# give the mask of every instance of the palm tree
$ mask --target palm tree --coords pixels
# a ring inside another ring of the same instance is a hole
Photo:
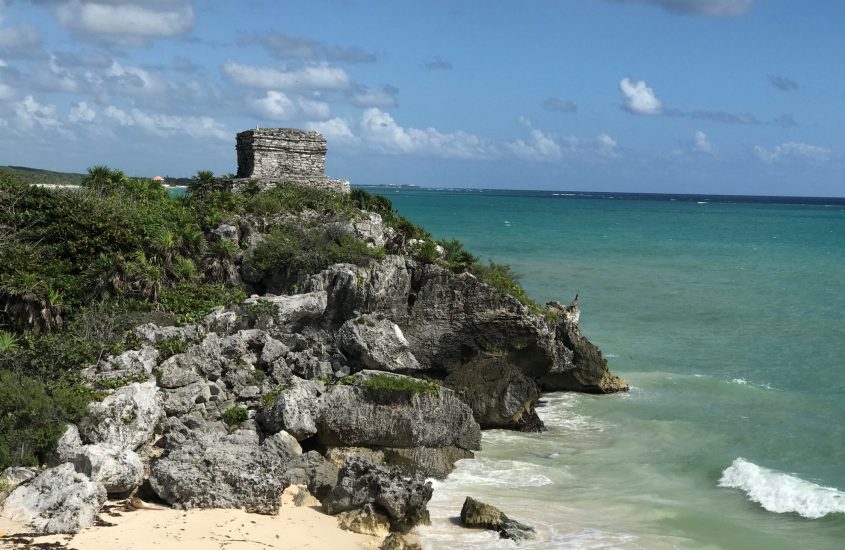
[[[188,190],[191,195],[201,199],[213,190],[216,185],[216,180],[212,171],[200,170],[192,179],[188,186]]]

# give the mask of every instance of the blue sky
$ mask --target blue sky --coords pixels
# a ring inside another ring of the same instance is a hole
[[[834,0],[534,0],[529,2],[475,1],[309,2],[193,0],[0,0],[0,163],[77,171],[102,163],[139,175],[189,175],[202,168],[221,173],[235,171],[234,134],[254,126],[311,128],[324,132],[329,142],[327,174],[362,184],[406,183],[430,186],[845,196],[845,33],[845,2]]]

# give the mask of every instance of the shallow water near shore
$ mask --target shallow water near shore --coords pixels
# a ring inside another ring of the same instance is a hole
[[[473,253],[512,265],[522,276],[522,284],[537,301],[556,299],[566,303],[579,292],[583,330],[605,353],[613,370],[633,386],[627,395],[599,396],[560,393],[548,395],[539,411],[549,430],[541,435],[489,430],[476,460],[462,461],[447,480],[437,483],[431,506],[433,524],[421,531],[425,548],[487,548],[511,545],[489,533],[461,530],[454,522],[466,494],[496,505],[513,517],[537,526],[538,539],[524,548],[841,548],[845,529],[845,325],[845,200],[770,201],[696,197],[623,197],[619,195],[370,188],[390,197],[399,211],[437,236],[461,239]]]

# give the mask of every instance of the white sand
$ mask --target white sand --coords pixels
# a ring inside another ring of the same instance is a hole
[[[377,549],[382,541],[374,537],[356,534],[340,529],[335,518],[327,515],[315,508],[306,506],[297,507],[286,501],[277,516],[249,514],[241,510],[198,510],[180,511],[167,508],[138,510],[129,512],[115,509],[120,516],[101,514],[102,519],[116,525],[88,528],[75,535],[60,535],[37,537],[32,543],[60,542],[79,550],[200,550],[313,549],[348,550]],[[13,547],[3,545],[10,534],[31,532],[27,527],[0,518],[0,531],[6,535],[0,538],[0,548]]]

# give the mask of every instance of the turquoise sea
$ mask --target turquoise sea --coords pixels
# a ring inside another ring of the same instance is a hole
[[[513,547],[489,533],[463,530],[454,523],[465,495],[480,498],[537,527],[539,539],[520,548],[845,549],[845,200],[744,199],[540,192],[369,188],[390,198],[399,211],[437,236],[461,239],[476,254],[510,264],[522,275],[522,284],[537,301],[569,301],[579,292],[583,331],[607,354],[612,370],[632,384],[629,394],[601,396],[562,393],[547,395],[540,412],[549,430],[541,435],[488,430],[476,460],[463,461],[447,480],[437,483],[431,507],[433,523],[421,532],[425,549]]]

